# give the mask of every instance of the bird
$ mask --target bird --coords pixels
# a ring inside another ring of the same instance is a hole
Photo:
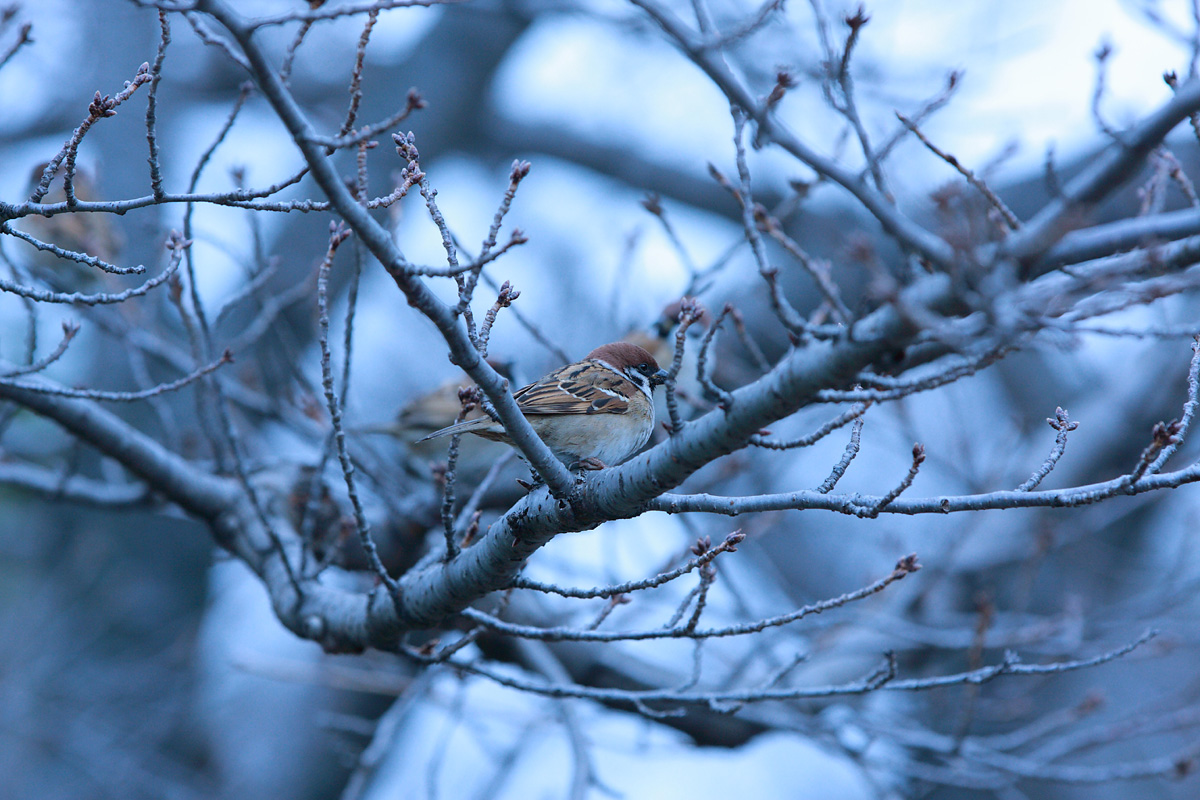
[[[474,386],[472,379],[465,373],[460,373],[457,377],[444,382],[432,390],[409,401],[398,410],[392,424],[364,429],[367,432],[388,434],[400,438],[408,436],[431,433],[455,422],[462,408],[462,403],[459,398],[460,390]],[[512,375],[512,366],[489,358],[489,364],[506,379]],[[482,417],[484,412],[475,410],[468,418]]]
[[[457,376],[424,393],[410,399],[394,414],[393,420],[387,423],[351,428],[350,433],[362,435],[386,435],[399,445],[405,466],[415,474],[429,476],[431,466],[446,459],[446,447],[442,442],[416,442],[417,438],[454,424],[463,407],[460,397],[460,390],[476,386],[466,372],[460,372]],[[503,453],[503,447],[497,443],[474,438],[460,444],[456,466],[458,480],[474,483],[483,477]],[[512,362],[488,357],[488,362],[497,372],[515,384],[515,366]],[[469,420],[487,416],[477,405],[464,419]]]
[[[701,348],[700,340],[712,322],[712,317],[701,304],[693,303],[697,316],[688,329],[687,335],[690,339],[673,382],[676,397],[695,410],[705,410],[712,406],[704,400],[705,392],[699,379],[698,364],[698,354]],[[677,300],[665,306],[650,327],[634,327],[621,338],[626,341],[643,347],[661,363],[672,364],[675,354],[677,329],[683,301]],[[666,399],[661,396],[656,399],[655,406],[656,416],[664,419],[668,416]]]
[[[572,470],[598,470],[621,463],[639,451],[649,439],[654,427],[653,388],[668,381],[668,374],[644,348],[627,342],[613,342],[594,349],[581,361],[561,367],[513,394],[518,408],[553,454]],[[501,423],[486,415],[479,418],[465,420],[433,432],[419,441],[451,435],[468,433],[512,446],[512,441]]]

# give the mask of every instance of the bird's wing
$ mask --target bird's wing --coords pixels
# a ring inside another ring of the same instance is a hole
[[[522,413],[528,415],[616,413],[623,414],[628,412],[630,399],[639,391],[631,381],[594,361],[586,361],[563,367],[516,392],[514,396]]]

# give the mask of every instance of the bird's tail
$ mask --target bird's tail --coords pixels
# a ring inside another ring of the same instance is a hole
[[[433,432],[416,441],[418,443],[437,438],[450,435],[470,433],[488,428],[492,425],[492,420],[486,416],[482,418],[468,420],[448,426]]]

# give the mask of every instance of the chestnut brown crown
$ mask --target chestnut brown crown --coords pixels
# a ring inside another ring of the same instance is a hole
[[[644,364],[648,365],[656,371],[659,367],[653,356],[646,350],[640,346],[625,342],[615,342],[598,347],[589,353],[585,358],[602,360],[618,369],[624,369],[632,367],[638,367]]]
[[[664,383],[669,377],[665,370],[660,369],[654,357],[642,347],[626,342],[615,342],[595,348],[586,358],[600,360],[621,371],[639,373],[649,379],[651,387]]]

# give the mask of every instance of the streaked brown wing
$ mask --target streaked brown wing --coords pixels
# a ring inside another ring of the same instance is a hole
[[[553,372],[536,382],[517,391],[514,396],[522,413],[528,415],[551,414],[563,414],[626,413],[629,408],[628,398],[639,389],[626,379],[605,368],[595,369],[596,365],[585,362],[566,366]]]

